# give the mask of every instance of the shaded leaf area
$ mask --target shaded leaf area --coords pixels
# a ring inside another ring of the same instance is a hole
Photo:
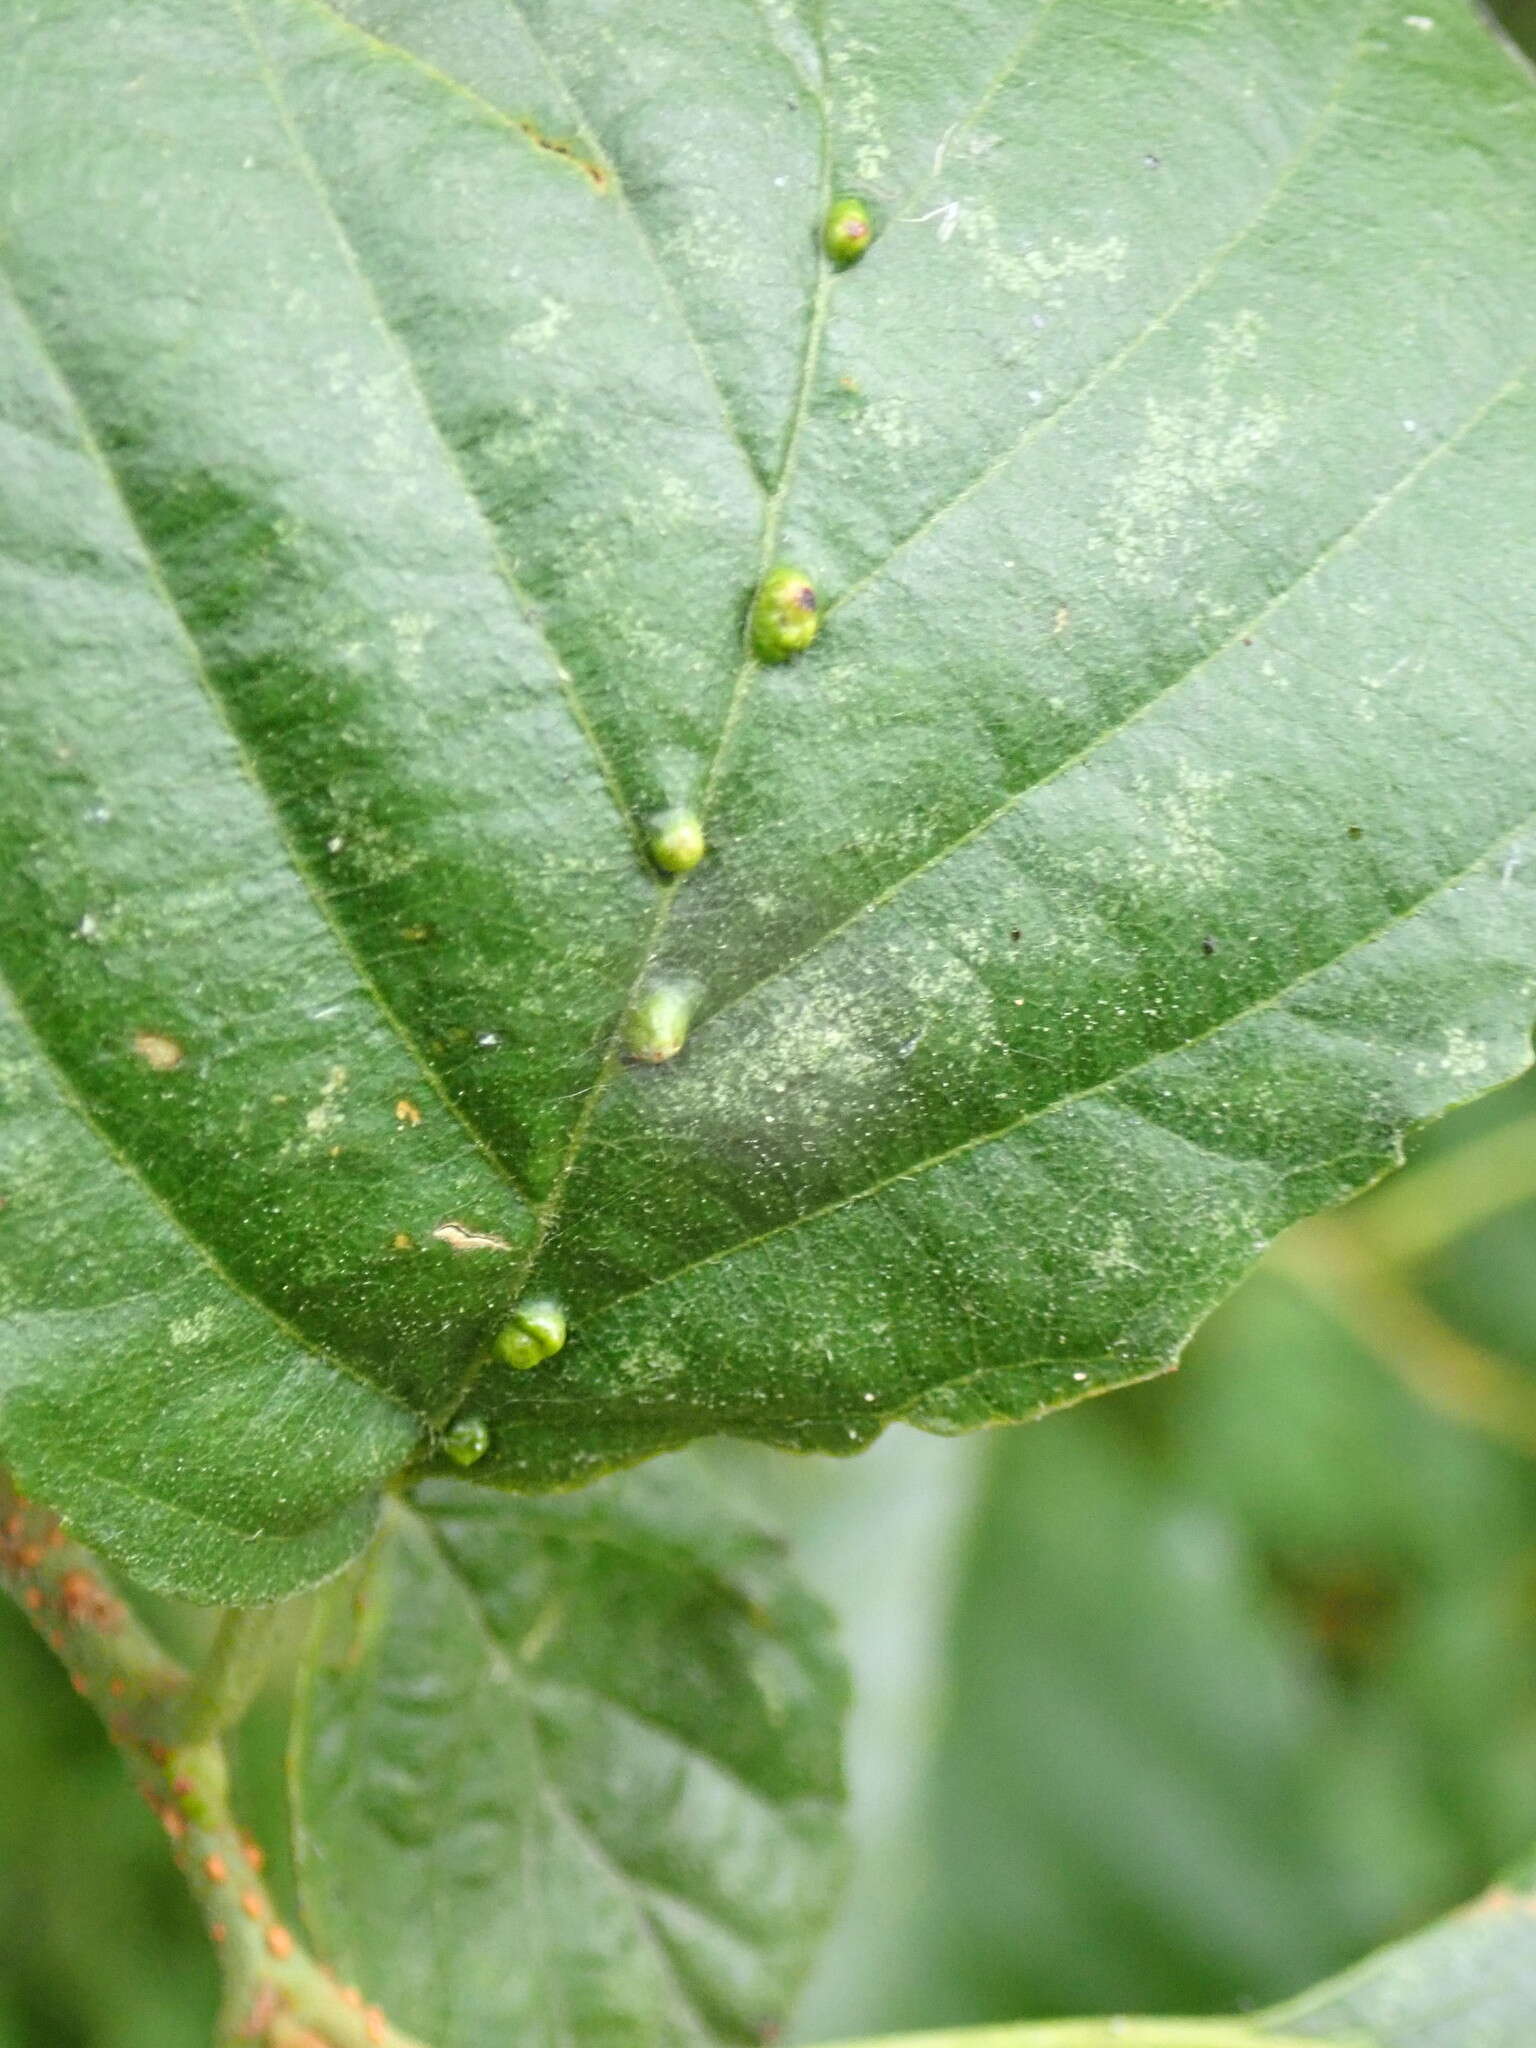
[[[591,1],[151,0],[131,10],[23,0],[1,91],[0,436],[4,1113],[0,1439],[21,1478],[148,1582],[200,1599],[264,1599],[323,1577],[364,1540],[379,1487],[474,1394],[494,1482],[557,1485],[713,1432],[846,1452],[901,1416],[944,1430],[1021,1416],[1158,1369],[1276,1230],[1382,1171],[1407,1127],[1523,1064],[1533,995],[1531,591],[1536,95],[1463,0],[1420,17],[1374,0],[1257,0],[1241,9],[1010,0],[683,1],[663,26]],[[807,654],[764,670],[742,634],[753,587],[784,556],[816,582],[825,623]],[[693,1041],[655,1071],[622,1064],[617,1026],[639,976],[698,984]],[[519,1377],[487,1365],[495,1330],[526,1285],[561,1295],[574,1333],[560,1358]],[[702,814],[711,855],[682,882],[647,868],[646,820],[679,803]],[[848,188],[871,205],[875,246],[837,275],[818,248],[828,200]]]
[[[515,1503],[461,1485],[430,1483],[389,1515],[360,1575],[324,1595],[300,1701],[294,1772],[300,1887],[321,1951],[345,1971],[366,1972],[401,2020],[437,2048],[481,2048],[486,2041],[628,2043],[754,2042],[770,2037],[827,1916],[840,1864],[840,1726],[846,1684],[821,1609],[786,1577],[776,1545],[734,1518],[711,1489],[684,1471],[611,1480],[576,1499]]]

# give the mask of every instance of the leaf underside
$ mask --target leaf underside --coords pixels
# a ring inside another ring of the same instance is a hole
[[[684,1470],[620,1476],[576,1498],[515,1501],[453,1483],[430,1482],[409,1506],[393,1503],[367,1565],[322,1596],[300,1690],[292,1774],[301,1891],[323,1954],[434,2048],[481,2048],[487,2043],[756,2042],[769,2036],[825,1922],[839,1873],[840,1727],[847,1686],[825,1612],[786,1575],[775,1545],[740,1523]]]
[[[515,1489],[560,1486],[711,1432],[846,1452],[899,1416],[942,1430],[1028,1415],[1157,1369],[1277,1230],[1383,1171],[1408,1127],[1525,1063],[1536,960],[1531,532],[1536,523],[1536,94],[1461,0],[1423,16],[1359,2],[828,0],[679,0],[663,26],[596,0],[146,0],[134,9],[21,0],[0,85],[0,721],[0,978],[0,1441],[25,1480],[146,1581],[198,1599],[267,1599],[325,1575],[363,1540],[376,1492],[469,1397],[492,1442],[478,1476]],[[822,592],[823,630],[794,662],[763,668],[743,642],[752,590],[782,559]],[[690,1043],[657,1069],[615,1055],[627,993],[646,975],[691,977],[703,991]],[[571,1341],[532,1373],[486,1366],[492,1335],[528,1287],[564,1300]],[[679,804],[704,816],[709,858],[670,884],[643,860],[646,819]],[[835,274],[818,246],[828,200],[849,189],[870,204],[875,246]]]

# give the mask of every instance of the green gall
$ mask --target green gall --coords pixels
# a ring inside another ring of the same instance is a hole
[[[559,1303],[548,1297],[521,1302],[513,1314],[515,1323],[540,1344],[544,1356],[552,1356],[563,1348],[567,1337],[567,1319]]]
[[[519,1370],[528,1369],[540,1364],[546,1355],[536,1339],[513,1323],[505,1327],[495,1339],[493,1348],[497,1357],[505,1364]]]
[[[697,994],[693,986],[685,982],[656,983],[637,997],[624,1021],[623,1038],[625,1050],[632,1059],[650,1064],[659,1064],[674,1058],[686,1041]]]
[[[648,847],[655,864],[666,873],[678,875],[688,873],[699,864],[707,850],[702,825],[696,814],[683,808],[675,808],[658,814],[650,821]]]
[[[827,254],[833,262],[845,267],[859,260],[869,247],[873,234],[873,223],[864,202],[854,197],[844,197],[837,200],[828,211],[824,231],[824,246]]]
[[[469,1467],[484,1457],[489,1448],[490,1434],[486,1424],[481,1419],[466,1417],[455,1421],[443,1434],[441,1446],[447,1456],[460,1466]]]
[[[566,1316],[558,1303],[546,1298],[521,1302],[513,1313],[512,1319],[497,1335],[493,1347],[495,1354],[503,1363],[520,1370],[532,1368],[557,1352],[565,1345],[567,1333]]]
[[[763,662],[781,662],[810,645],[819,630],[820,614],[816,590],[802,570],[781,566],[772,570],[764,580],[754,601],[751,617],[751,639],[755,653]]]

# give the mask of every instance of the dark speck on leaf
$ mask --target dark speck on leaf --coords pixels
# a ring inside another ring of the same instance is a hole
[[[1217,950],[1217,940],[1209,935],[1202,938],[1200,942],[1202,954],[1208,957],[1214,955]]]
[[[1014,929],[1010,931],[1010,940],[1017,943],[1021,938],[1022,934],[1020,929]]]
[[[1347,829],[1347,837],[1353,841],[1357,841],[1363,837],[1363,829],[1357,825],[1350,825]]]

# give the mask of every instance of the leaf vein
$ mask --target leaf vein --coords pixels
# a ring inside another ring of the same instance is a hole
[[[1451,452],[1500,407],[1519,392],[1536,359],[1532,357],[1465,419],[1421,454],[1353,520],[1330,539],[1319,553],[1223,640],[1116,721],[1034,781],[1008,795],[982,818],[899,876],[800,951],[738,991],[708,1016],[710,1026],[755,994],[792,973],[872,913],[888,905],[911,884],[979,838],[1021,804],[1092,758],[1122,734],[1139,724],[1204,670],[1249,637],[1347,549],[1435,463]]]
[[[388,1000],[370,964],[337,910],[337,896],[329,895],[299,845],[232,716],[230,706],[175,595],[160,560],[130,502],[127,489],[89,415],[78,387],[67,375],[13,281],[7,280],[11,301],[77,423],[83,452],[102,478],[139,549],[148,579],[186,648],[203,694],[229,737],[244,779],[262,806],[303,889],[358,980],[429,1089],[494,1173],[528,1207],[532,1199],[447,1087],[447,1083],[401,1015]]]
[[[0,981],[11,1010],[42,1057],[64,1104],[93,1135],[108,1157],[123,1171],[223,1286],[272,1323],[305,1356],[325,1364],[406,1415],[420,1428],[425,1419],[396,1395],[376,1383],[351,1362],[315,1344],[285,1318],[274,1305],[242,1283],[170,1203],[140,1163],[119,1144],[80,1091],[63,1059],[54,1049],[42,1027],[30,1013],[12,977],[0,975]]]
[[[1270,186],[1261,204],[1236,233],[1220,246],[1170,302],[1118,350],[1105,360],[1051,412],[1031,419],[1012,442],[945,503],[935,509],[893,545],[884,558],[840,594],[827,610],[829,618],[887,573],[893,561],[997,477],[1040,434],[1056,425],[1124,366],[1147,342],[1165,330],[1191,300],[1205,288],[1255,233],[1304,168],[1340,106],[1350,75],[1365,45],[1366,33],[1381,0],[1369,0],[1334,84],[1314,116],[1293,155]]]

